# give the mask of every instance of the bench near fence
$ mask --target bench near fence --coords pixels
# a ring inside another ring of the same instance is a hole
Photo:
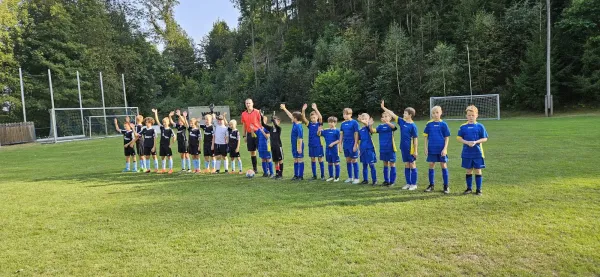
[[[0,145],[7,145],[25,143],[35,142],[36,138],[34,124],[33,122],[24,122],[20,123],[16,123],[0,124]]]

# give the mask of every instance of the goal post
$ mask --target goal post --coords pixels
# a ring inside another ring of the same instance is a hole
[[[118,118],[120,126],[122,128],[123,118],[130,115],[132,122],[138,113],[138,107],[101,107],[97,108],[56,108],[50,111],[51,115],[51,130],[50,137],[58,141],[114,136],[118,134],[114,130],[114,118]]]
[[[443,112],[442,117],[445,120],[466,120],[465,113],[465,109],[470,105],[475,105],[478,109],[478,120],[500,120],[500,105],[499,94],[488,94],[486,95],[472,95],[456,96],[434,97],[430,97],[430,116],[431,114],[431,109],[435,106],[440,106]]]

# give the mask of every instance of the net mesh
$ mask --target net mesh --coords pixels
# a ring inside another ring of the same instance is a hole
[[[114,119],[118,118],[120,128],[123,128],[123,123],[126,116],[130,116],[130,121],[134,121],[138,111],[138,107],[106,107],[106,116],[102,108],[93,108],[55,109],[56,127],[56,133],[57,139],[64,139],[80,137],[100,137],[117,135],[114,124]],[[54,132],[51,128],[51,138]]]
[[[430,97],[430,110],[435,106],[441,106],[443,113],[442,118],[445,120],[466,120],[465,113],[465,109],[470,105],[475,105],[478,109],[478,120],[500,120],[499,94],[491,94],[489,95],[476,95],[436,97]]]

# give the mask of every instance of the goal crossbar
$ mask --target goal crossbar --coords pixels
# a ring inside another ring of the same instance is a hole
[[[445,120],[466,120],[465,113],[465,109],[470,105],[474,105],[478,108],[479,114],[478,120],[500,120],[500,105],[499,94],[488,94],[484,95],[468,95],[456,96],[434,97],[430,97],[430,116],[431,114],[431,109],[435,106],[440,106],[443,112],[441,117]]]

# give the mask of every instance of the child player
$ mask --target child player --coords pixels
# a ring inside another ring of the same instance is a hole
[[[368,114],[364,113],[359,115],[358,120],[365,126],[359,130],[359,149],[360,161],[363,166],[363,180],[362,184],[369,184],[368,177],[369,168],[370,168],[372,181],[372,185],[376,187],[377,183],[376,170],[375,165],[377,161],[376,157],[374,143],[373,145],[371,134],[371,129],[373,124],[373,120]]]
[[[482,195],[482,169],[485,168],[483,143],[488,141],[488,135],[484,126],[476,121],[478,114],[478,109],[472,105],[467,107],[466,112],[467,122],[459,127],[457,140],[463,144],[462,156],[462,167],[466,169],[466,182],[467,188],[464,192],[464,194],[468,194],[472,193],[472,174],[475,170],[476,195]]]
[[[269,131],[262,126],[258,126],[252,125],[251,128],[256,134],[258,141],[258,147],[259,157],[261,158],[262,162],[263,173],[263,177],[268,177],[275,178],[275,177],[270,149],[270,143],[269,141],[270,135]],[[267,120],[266,116],[263,116],[263,123]]]
[[[214,127],[212,124],[213,118],[213,114],[205,114],[205,123],[199,126],[203,131],[204,135],[203,136],[203,141],[204,148],[203,146],[205,165],[205,169],[204,173],[211,173],[216,171],[215,167],[214,158],[214,152],[212,149],[213,145],[213,141]],[[212,165],[212,170],[210,169]]]
[[[418,137],[416,124],[412,121],[416,113],[413,108],[409,107],[404,110],[403,118],[400,118],[384,106],[384,101],[382,101],[381,108],[390,115],[395,120],[397,120],[401,133],[400,148],[403,161],[405,164],[405,172],[406,184],[402,189],[414,190],[417,189],[417,176],[416,161],[418,154],[417,145],[418,147]]]
[[[344,156],[346,157],[348,176],[350,177],[344,183],[350,183],[357,184],[360,182],[358,174],[359,174],[359,170],[357,161],[358,157],[359,123],[356,120],[352,119],[352,109],[348,108],[343,109],[343,116],[344,120],[340,127],[340,133],[343,140],[343,146]]]
[[[328,124],[329,128],[324,130],[320,127],[319,134],[320,136],[324,137],[326,145],[325,157],[328,165],[329,178],[325,181],[330,182],[338,182],[340,175],[340,164],[339,166],[340,159],[339,154],[340,148],[339,146],[341,142],[340,137],[340,131],[336,127],[337,122],[337,118],[333,116],[328,118]],[[335,178],[334,175],[334,165],[335,167]]]
[[[303,151],[304,149],[303,136],[302,119],[302,115],[300,112],[296,111],[292,113],[287,110],[285,104],[281,104],[280,107],[288,116],[292,121],[293,124],[291,132],[291,139],[292,153],[294,160],[294,176],[292,180],[302,181],[304,173],[304,164],[303,159],[304,155]]]
[[[228,147],[229,153],[231,160],[231,169],[230,173],[235,175],[236,167],[235,163],[237,162],[239,166],[239,174],[243,174],[242,165],[239,149],[241,142],[241,136],[239,131],[237,128],[237,121],[233,119],[229,123],[228,135],[229,135],[228,143]]]
[[[118,125],[118,121],[116,117],[114,120],[116,130],[123,135],[124,141],[124,152],[126,159],[126,168],[121,172],[137,172],[137,163],[135,155],[134,145],[137,139],[136,133],[131,129],[130,123],[127,119],[124,123],[124,130],[120,129]],[[134,167],[132,171],[130,168],[131,158],[133,158],[133,163]]]
[[[323,147],[321,143],[321,139],[318,133],[319,129],[323,126],[323,120],[315,102],[311,106],[313,110],[310,114],[310,122],[306,119],[305,115],[305,111],[307,107],[307,104],[304,104],[302,111],[303,122],[307,125],[309,132],[309,156],[311,159],[311,167],[313,176],[311,180],[317,180],[317,175],[316,162],[318,159],[320,167],[321,180],[325,180],[324,175],[323,151]]]
[[[164,173],[173,174],[173,168],[172,151],[170,145],[176,138],[173,130],[169,127],[170,122],[169,118],[173,116],[175,112],[170,112],[169,117],[165,117],[162,121],[162,125],[159,125],[161,131],[160,148],[160,154],[162,162],[162,170],[158,173]],[[158,122],[159,121],[157,111],[156,109],[151,109],[155,116],[155,120]],[[167,158],[169,161],[169,171],[166,170],[166,162]]]
[[[136,142],[136,151],[138,155],[138,158],[140,162],[140,166],[139,168],[140,172],[144,172],[146,167],[144,152],[144,149],[143,134],[142,134],[144,127],[143,123],[144,119],[142,115],[137,115],[136,117],[136,121],[135,130],[137,139]]]
[[[197,118],[191,118],[189,126],[187,120],[184,121],[184,123],[188,128],[190,137],[189,140],[189,153],[192,155],[194,167],[193,173],[201,173],[199,156],[201,152],[200,148],[201,132],[199,128]]]
[[[272,159],[275,165],[275,170],[276,174],[275,179],[283,179],[283,159],[284,159],[281,140],[281,131],[282,131],[280,118],[275,115],[275,111],[271,119],[272,125],[268,125],[266,117],[264,117],[263,127],[270,132],[270,138]]]
[[[213,149],[216,161],[215,173],[220,173],[221,163],[224,162],[225,171],[223,172],[227,173],[228,171],[227,159],[226,161],[227,155],[228,141],[229,135],[227,123],[225,118],[226,112],[222,115],[217,115],[217,125],[214,127],[213,142],[211,149]]]
[[[397,128],[391,121],[392,117],[387,112],[383,112],[381,119],[382,123],[375,129],[371,126],[371,131],[379,134],[380,158],[384,163],[383,173],[384,177],[384,186],[394,186],[395,181],[396,177],[396,169],[395,165],[396,159],[396,149],[393,132],[397,130]]]
[[[158,162],[156,154],[156,133],[153,127],[155,123],[154,119],[151,117],[146,117],[144,120],[146,126],[145,127],[142,132],[144,143],[144,151],[146,167],[146,173],[150,173],[150,160],[151,156],[153,157],[156,174],[159,170]]]
[[[172,125],[177,129],[177,133],[178,151],[181,157],[181,162],[182,172],[186,172],[186,162],[188,168],[187,172],[191,172],[191,163],[189,153],[188,142],[188,138],[186,133],[188,128],[184,121],[187,121],[187,112],[185,111],[181,114],[180,110],[176,110],[175,114],[178,116],[178,120],[176,124],[172,118],[171,114],[169,114],[169,119]]]
[[[430,192],[434,190],[435,182],[435,163],[439,163],[442,169],[443,185],[443,193],[448,194],[449,192],[448,174],[447,161],[448,163],[447,150],[449,141],[450,131],[448,126],[445,122],[441,120],[442,110],[440,106],[434,106],[431,111],[432,120],[427,123],[424,130],[425,144],[425,154],[427,157],[427,161],[429,164],[429,185],[425,192]]]

